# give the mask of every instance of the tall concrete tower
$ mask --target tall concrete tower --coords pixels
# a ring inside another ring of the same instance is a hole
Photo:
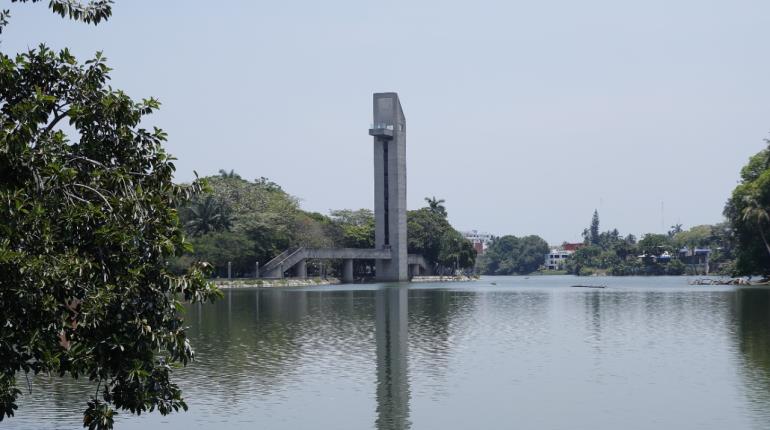
[[[406,149],[405,144],[406,130],[405,117],[397,93],[388,93],[375,93],[373,97],[373,124],[368,133],[374,137],[374,157],[375,191],[374,208],[376,225],[375,234],[375,245],[377,249],[388,249],[391,253],[391,260],[376,260],[376,277],[379,282],[408,281],[407,229],[406,208]]]

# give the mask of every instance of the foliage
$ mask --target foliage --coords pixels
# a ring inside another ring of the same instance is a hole
[[[206,281],[207,265],[195,262],[179,277],[170,273],[165,261],[188,248],[174,207],[200,190],[200,183],[180,187],[172,183],[174,160],[162,149],[167,135],[160,129],[147,130],[140,127],[141,119],[159,107],[153,98],[137,102],[108,86],[109,70],[101,54],[81,65],[66,49],[56,54],[43,46],[12,58],[0,54],[0,232],[0,305],[3,310],[0,339],[0,418],[13,415],[19,393],[15,378],[18,371],[87,377],[99,385],[96,393],[88,404],[83,422],[90,428],[111,428],[115,408],[137,413],[157,409],[163,414],[187,407],[176,384],[170,379],[174,363],[186,364],[194,357],[178,311],[183,300],[196,302],[212,300],[220,293]],[[52,2],[52,9],[88,22],[99,22],[97,9],[78,9],[77,2]],[[58,127],[64,120],[69,123],[67,134]]]
[[[688,230],[680,230],[673,234],[669,234],[672,243],[674,247],[680,249],[684,247],[693,248],[710,246],[709,245],[713,242],[715,226],[709,225],[701,225],[692,227]]]
[[[674,225],[667,234],[646,234],[638,242],[633,235],[622,237],[617,229],[602,232],[597,235],[596,243],[591,243],[591,229],[585,229],[584,234],[589,244],[575,252],[567,262],[565,266],[568,273],[580,275],[603,273],[617,276],[636,275],[680,275],[695,270],[679,260],[679,250],[683,248],[710,248],[709,267],[721,273],[732,265],[733,253],[732,232],[728,224],[724,224],[696,226],[688,230],[684,230],[681,224]],[[666,254],[671,258],[658,258]]]
[[[232,169],[229,172],[223,169],[220,169],[218,173],[222,178],[229,179],[241,179],[241,176],[239,175]]]
[[[676,223],[678,224],[673,225],[668,232],[668,236],[672,238],[678,234],[679,233],[683,231],[683,225],[680,223]]]
[[[222,170],[217,175],[204,178],[211,193],[200,197],[180,209],[181,217],[196,251],[174,261],[172,267],[182,267],[188,261],[199,259],[211,262],[217,275],[227,275],[227,263],[231,261],[233,274],[237,276],[252,276],[256,262],[265,263],[286,249],[297,247],[330,247],[375,248],[375,214],[369,209],[331,211],[329,216],[302,211],[297,199],[284,192],[281,187],[265,178],[249,182],[233,171]],[[428,261],[443,267],[471,268],[475,263],[475,249],[447,221],[443,200],[428,199],[434,206],[408,212],[408,252],[422,254]],[[369,262],[356,262],[359,271]]]
[[[213,264],[217,275],[226,274],[227,262],[232,262],[234,273],[254,273],[256,261],[265,262],[289,247],[305,245],[321,233],[317,221],[300,210],[297,199],[287,194],[276,184],[263,177],[250,183],[233,171],[228,172],[221,170],[219,175],[204,178],[210,194],[200,196],[180,209],[182,221],[196,248],[194,255]]]
[[[735,269],[738,274],[746,275],[755,274],[770,274],[770,247],[768,243],[770,231],[770,147],[751,157],[748,164],[741,170],[741,181],[732,194],[726,205],[724,212],[733,229],[736,242],[736,260]]]
[[[106,21],[112,14],[112,0],[90,0],[86,5],[82,1],[74,0],[49,0],[48,7],[55,13],[63,17],[67,17],[74,20],[96,25],[102,21]],[[8,24],[8,19],[10,15],[10,10],[3,10],[0,16],[0,32],[2,32],[3,27]],[[12,3],[37,3],[43,0],[11,0]]]
[[[425,197],[426,204],[428,202],[428,207],[430,211],[445,218],[447,217],[447,213],[446,209],[444,205],[445,201],[444,199],[438,199],[434,196],[431,198]]]
[[[599,243],[599,224],[600,226],[599,219],[598,210],[595,210],[593,214],[589,232],[589,239],[591,244],[598,245]]]
[[[409,211],[407,215],[408,225],[407,229],[409,253],[420,254],[429,261],[444,267],[455,267],[463,269],[471,268],[475,265],[476,253],[471,243],[451,226],[442,212],[429,207]]]
[[[230,214],[230,208],[225,204],[209,195],[192,203],[186,210],[187,210],[185,227],[190,234],[194,236],[225,230],[229,230],[232,225],[232,220]]]
[[[636,244],[640,254],[644,255],[659,256],[665,252],[669,252],[673,251],[669,235],[649,233],[642,237],[642,239]]]
[[[199,260],[206,261],[212,265],[215,276],[226,277],[228,261],[232,263],[233,275],[237,277],[241,276],[252,275],[256,269],[255,265],[256,259],[256,249],[255,242],[248,237],[231,231],[221,231],[210,233],[190,239],[193,246],[193,260]]]
[[[515,236],[508,235],[494,239],[480,261],[480,270],[482,274],[491,275],[502,275],[527,274],[535,271],[544,263],[545,255],[550,251],[547,242],[538,236],[531,235],[519,238]]]
[[[336,210],[331,212],[330,216],[335,230],[338,246],[356,248],[375,248],[375,220],[373,211],[366,209],[361,209],[356,211],[348,210]]]

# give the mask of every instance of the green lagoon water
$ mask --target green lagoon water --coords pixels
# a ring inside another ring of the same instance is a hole
[[[226,291],[224,299],[214,305],[190,306],[186,318],[198,359],[189,367],[174,373],[190,404],[190,411],[162,417],[156,413],[136,417],[121,412],[116,429],[443,429],[770,429],[770,289],[687,286],[687,278],[635,278],[501,277],[460,284],[331,286],[300,289],[250,289]],[[81,429],[82,412],[93,387],[82,382],[42,377],[33,379],[31,395],[26,391],[17,416],[0,423],[2,429]],[[577,282],[608,285],[606,289],[569,288]]]

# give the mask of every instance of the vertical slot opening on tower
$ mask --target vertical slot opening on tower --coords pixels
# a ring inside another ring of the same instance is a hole
[[[381,140],[383,147],[383,154],[384,188],[384,210],[383,214],[384,218],[384,243],[387,247],[390,245],[389,236],[389,178],[388,171],[389,173],[388,158],[388,141],[384,139]]]

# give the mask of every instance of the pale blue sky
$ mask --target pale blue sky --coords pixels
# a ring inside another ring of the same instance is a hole
[[[373,91],[399,91],[407,118],[409,208],[421,207],[425,196],[444,197],[453,224],[460,229],[480,229],[496,234],[539,234],[552,243],[578,240],[594,209],[599,207],[603,229],[616,227],[623,233],[661,232],[661,202],[665,207],[665,228],[678,221],[687,226],[721,221],[723,205],[748,157],[763,148],[770,131],[770,3],[765,0],[684,0],[404,1],[247,1],[117,0],[112,20],[97,27],[62,20],[48,11],[45,4],[6,5],[14,14],[2,37],[3,52],[17,52],[44,42],[55,48],[69,47],[83,60],[102,49],[114,70],[112,84],[136,98],[156,96],[164,105],[149,121],[169,132],[168,150],[177,157],[177,179],[190,180],[194,169],[202,175],[233,168],[247,179],[267,176],[301,199],[303,208],[326,213],[329,209],[373,207],[372,139],[367,135]]]

